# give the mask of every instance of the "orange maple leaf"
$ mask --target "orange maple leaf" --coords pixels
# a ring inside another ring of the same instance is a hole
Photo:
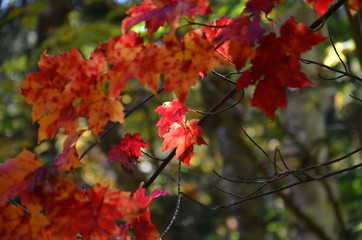
[[[39,169],[42,165],[37,156],[29,151],[24,149],[16,158],[6,160],[5,163],[0,164],[0,204],[4,203],[9,199],[25,191],[29,183],[29,177],[35,170]]]
[[[162,57],[159,58],[163,66],[163,70],[165,74],[165,83],[164,85],[165,91],[174,91],[180,102],[184,103],[188,94],[190,86],[194,86],[199,78],[199,73],[205,73],[212,70],[214,66],[223,64],[225,61],[214,49],[214,45],[207,41],[205,36],[199,31],[191,31],[181,38],[180,43],[173,34],[167,35],[164,38],[164,46],[161,47],[159,53]]]
[[[188,121],[184,124],[180,124],[176,122],[172,124],[168,132],[163,135],[164,140],[162,145],[163,145],[162,151],[164,151],[176,147],[176,157],[181,160],[190,168],[190,161],[194,153],[193,154],[194,145],[208,145],[204,140],[201,135],[203,131],[202,128],[197,125],[198,120],[193,119]]]
[[[64,128],[66,133],[69,134],[77,130],[79,117],[89,117],[89,128],[93,131],[96,136],[103,130],[107,120],[123,122],[123,108],[119,101],[119,98],[112,98],[104,93],[102,86],[106,79],[104,73],[107,69],[107,63],[102,53],[98,52],[91,53],[89,60],[85,60],[76,48],[71,51],[54,56],[43,54],[39,63],[39,71],[36,73],[32,73],[27,76],[27,81],[22,84],[20,88],[28,103],[33,105],[33,121],[38,121],[40,126],[38,137],[38,141],[48,138],[54,138],[60,128]]]
[[[160,49],[155,43],[149,42],[143,45],[143,38],[138,34],[132,31],[128,31],[124,36],[119,36],[111,38],[107,43],[102,44],[97,47],[96,52],[103,54],[106,60],[111,65],[104,78],[109,81],[108,91],[111,98],[118,99],[120,94],[124,89],[130,80],[135,77],[142,83],[146,85],[156,94],[157,90],[157,86],[162,72],[161,65],[157,56]]]
[[[39,239],[37,240],[47,239],[45,228],[50,223],[43,214],[39,213],[39,211],[35,211],[30,213],[25,213],[23,209],[17,206],[12,205],[8,203],[0,207],[0,235],[2,240],[11,240],[34,239]]]
[[[55,239],[59,239],[67,237],[74,237],[78,232],[84,239],[107,239],[118,236],[120,233],[120,229],[116,224],[115,220],[121,220],[129,222],[134,220],[143,212],[140,204],[130,198],[130,193],[117,190],[110,190],[108,186],[104,184],[97,184],[89,189],[83,195],[83,197],[65,202],[67,199],[62,202],[56,202],[47,206],[47,216],[53,223],[51,227],[52,237]],[[56,204],[60,206],[61,208],[57,207]]]
[[[106,43],[102,44],[97,47],[96,51],[104,55],[107,62],[111,64],[107,74],[106,75],[106,79],[109,80],[109,84],[108,91],[111,98],[118,99],[121,91],[125,88],[126,84],[135,76],[138,69],[136,58],[143,47],[143,38],[138,34],[130,30],[126,35],[113,37]]]

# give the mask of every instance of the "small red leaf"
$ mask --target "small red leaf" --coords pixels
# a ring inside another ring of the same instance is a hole
[[[164,151],[176,147],[176,157],[181,160],[190,168],[190,161],[193,155],[194,155],[193,151],[194,145],[208,145],[204,140],[201,135],[203,131],[202,128],[197,125],[198,120],[192,119],[194,120],[188,121],[184,124],[174,123],[171,125],[170,130],[163,135],[164,140],[163,145],[162,151]]]
[[[123,169],[125,171],[129,174],[133,173],[134,166],[133,168],[132,164],[133,162],[138,163],[139,163],[138,158],[142,156],[141,148],[149,147],[149,146],[141,137],[139,133],[131,134],[127,133],[124,138],[120,140],[120,144],[116,145],[112,145],[111,149],[108,153],[108,160],[114,162],[120,162]]]
[[[331,4],[335,1],[333,0],[304,0],[308,3],[312,3],[312,1],[314,5],[314,9],[317,11],[318,15],[319,16],[323,15],[328,9],[330,4]]]
[[[174,122],[180,123],[184,122],[186,117],[185,114],[190,110],[185,106],[178,100],[174,100],[171,102],[165,102],[160,106],[155,109],[156,112],[162,115],[163,115],[157,123],[158,124],[155,125],[159,127],[158,132],[159,136],[161,136],[161,138]]]

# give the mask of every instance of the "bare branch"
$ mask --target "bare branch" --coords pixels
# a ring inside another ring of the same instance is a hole
[[[16,205],[16,206],[21,208],[25,213],[30,214],[31,214],[28,209],[27,209],[23,206],[14,200],[10,198],[9,197],[8,201],[13,204]]]
[[[332,71],[335,72],[339,73],[352,78],[360,82],[362,82],[362,78],[359,77],[355,75],[351,74],[347,72],[342,71],[328,66],[324,64],[320,63],[316,61],[305,59],[301,58],[300,61],[305,64],[314,64],[322,67]]]
[[[226,76],[219,73],[214,70],[213,69],[212,73],[225,80],[228,81],[228,82],[233,84],[235,85],[238,84]]]
[[[362,99],[359,98],[350,94],[349,95],[350,97],[358,101],[362,102]]]
[[[243,88],[242,90],[242,94],[240,98],[240,99],[230,106],[222,110],[214,112],[205,112],[198,110],[189,109],[189,110],[200,114],[209,115],[214,115],[222,113],[231,109],[240,103],[241,101],[244,97],[245,92]]]
[[[312,31],[317,31],[322,28],[324,24],[330,16],[338,10],[346,1],[347,0],[338,0],[333,6],[329,8],[327,12],[325,13],[309,26],[308,29]]]
[[[213,28],[225,28],[228,26],[226,25],[221,25],[219,26],[206,24],[194,22],[188,19],[186,20],[189,25],[194,25],[206,27]]]
[[[142,154],[143,154],[152,159],[160,161],[165,161],[165,159],[161,159],[157,157],[153,156],[150,154],[146,152],[141,150]]]
[[[313,177],[307,178],[302,181],[295,182],[282,187],[278,188],[262,193],[253,195],[234,202],[222,205],[211,207],[207,206],[204,204],[196,200],[184,193],[182,193],[182,195],[203,207],[215,211],[221,209],[232,207],[247,201],[265,196],[279,192],[293,187],[302,184],[309,182],[321,180],[330,177],[346,172],[362,167],[362,163],[358,164],[357,164],[350,167],[344,168],[340,170],[334,171],[326,174]]]
[[[246,179],[234,179],[223,176],[215,171],[214,172],[217,176],[225,180],[236,183],[245,183],[249,184],[252,183],[260,184],[268,182],[274,182],[293,174],[299,173],[305,175],[307,179],[311,177],[305,172],[330,165],[345,159],[361,151],[362,151],[362,147],[359,147],[353,151],[338,158],[322,163],[313,165],[303,168],[293,169],[289,169],[279,172],[278,173],[271,176],[264,176],[256,178]],[[298,178],[299,181],[304,181],[306,180],[302,180]]]
[[[340,56],[336,48],[332,37],[330,28],[328,28],[328,33],[331,44],[339,60],[342,64],[346,73],[349,73],[348,69],[346,65]]]
[[[177,215],[178,214],[181,201],[181,160],[179,160],[178,165],[178,186],[177,191],[178,193],[177,198],[177,202],[176,207],[174,213],[170,222],[162,234],[161,233],[160,239],[162,240],[165,235],[169,230],[173,224],[176,219]]]

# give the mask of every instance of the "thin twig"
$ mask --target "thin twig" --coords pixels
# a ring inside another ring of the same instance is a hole
[[[333,81],[337,80],[346,76],[345,74],[342,74],[338,76],[334,77],[326,77],[321,75],[323,74],[318,74],[318,76],[324,80],[329,80],[329,81],[333,80]]]
[[[362,102],[362,99],[361,99],[350,94],[349,95],[350,97],[361,102]]]
[[[231,203],[212,207],[210,207],[196,200],[184,193],[182,193],[182,195],[196,203],[201,206],[207,209],[215,211],[221,209],[232,207],[247,201],[265,196],[285,190],[304,183],[321,180],[327,178],[340,174],[351,171],[358,168],[362,167],[362,163],[361,163],[343,169],[326,174],[314,177],[307,178],[303,181],[301,181],[295,182],[279,188],[275,189],[262,193],[251,196]]]
[[[270,160],[271,160],[271,159],[267,152],[252,139],[243,128],[240,124],[239,126],[240,128],[247,137],[260,151]]]
[[[246,198],[250,197],[263,189],[270,184],[270,182],[266,182],[264,183],[260,186],[255,189],[255,190],[250,193],[246,195],[240,195],[229,192],[220,188],[221,187],[216,186],[219,190],[226,194],[239,198],[243,199]]]
[[[200,114],[209,115],[214,115],[222,113],[231,109],[240,103],[244,97],[245,92],[243,88],[242,90],[242,97],[241,95],[240,99],[230,106],[222,110],[214,112],[205,112],[198,110],[189,109],[189,110]]]
[[[305,59],[301,58],[300,61],[305,64],[314,64],[322,67],[335,72],[342,74],[346,76],[348,76],[358,81],[362,82],[362,78],[359,77],[355,75],[333,68],[313,60]]]
[[[346,73],[349,73],[348,69],[346,65],[340,56],[335,46],[335,44],[332,37],[330,28],[328,28],[328,33],[331,44],[339,60],[342,64]]]
[[[166,228],[162,234],[161,233],[160,239],[162,240],[164,236],[169,230],[173,224],[176,219],[177,216],[179,211],[181,200],[181,160],[179,160],[178,167],[178,188],[177,202],[176,207],[171,220]]]
[[[194,22],[190,20],[186,20],[188,24],[193,25],[201,26],[205,27],[214,28],[225,28],[228,26],[226,25],[218,25],[220,26],[206,24]]]
[[[362,147],[359,147],[349,153],[335,159],[322,163],[313,165],[303,168],[293,169],[289,169],[279,172],[276,174],[270,176],[266,176],[248,179],[234,179],[227,177],[223,176],[215,171],[214,172],[217,176],[228,181],[236,183],[253,183],[260,184],[262,183],[276,181],[281,179],[287,176],[292,174],[299,173],[306,174],[307,171],[313,170],[318,168],[327,166],[348,158],[349,157],[357,153],[358,152],[362,151]],[[308,179],[311,176],[307,175],[306,175]],[[298,180],[300,180],[299,177]]]
[[[30,210],[28,210],[23,206],[14,200],[10,198],[9,197],[8,201],[17,206],[21,208],[25,213],[30,214],[32,214],[28,211]]]
[[[225,80],[228,81],[228,82],[233,84],[236,85],[237,83],[232,80],[224,75],[223,75],[219,73],[214,70],[213,69],[212,73]]]
[[[146,152],[141,150],[142,154],[143,154],[147,156],[152,159],[160,161],[165,161],[165,159],[161,159],[157,157],[153,156],[150,154]]]

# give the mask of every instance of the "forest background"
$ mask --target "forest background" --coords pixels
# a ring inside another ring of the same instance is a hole
[[[191,167],[181,166],[182,177],[181,188],[184,193],[208,206],[215,206],[235,201],[235,197],[218,189],[237,194],[247,194],[258,188],[258,184],[232,183],[217,176],[213,171],[229,177],[250,177],[270,175],[273,171],[273,164],[258,147],[259,146],[272,157],[278,148],[284,160],[275,161],[280,165],[286,163],[289,168],[300,168],[330,160],[344,155],[361,147],[362,114],[360,83],[349,77],[325,80],[339,75],[334,72],[309,64],[302,67],[316,86],[288,92],[288,107],[284,110],[278,109],[273,122],[258,109],[249,107],[253,89],[247,89],[241,103],[227,111],[213,116],[204,127],[204,137],[209,147],[196,147]],[[43,51],[55,55],[75,47],[86,57],[97,45],[120,33],[120,23],[126,16],[125,12],[138,1],[57,0],[41,1],[20,0],[8,1],[0,0],[0,104],[0,162],[16,156],[25,148],[38,154],[43,161],[52,161],[59,152],[65,137],[60,134],[53,140],[46,140],[37,145],[37,125],[32,123],[31,108],[20,93],[19,87],[26,79],[26,74],[37,71],[37,63]],[[233,207],[211,211],[183,197],[177,218],[164,239],[362,239],[362,212],[361,208],[362,186],[361,170],[357,169],[326,180],[303,184],[276,194],[250,200]],[[105,180],[122,190],[134,192],[142,181],[147,181],[161,162],[144,154],[132,175],[125,173],[119,164],[107,162],[107,155],[112,145],[117,144],[126,132],[139,132],[151,147],[146,152],[152,156],[167,156],[161,150],[161,141],[154,128],[160,116],[152,110],[164,102],[172,100],[172,93],[162,93],[129,117],[126,122],[126,127],[120,126],[113,130],[84,157],[82,167],[75,173],[89,186]],[[361,35],[360,13],[350,14],[348,7],[343,7],[331,16],[320,31],[323,36],[332,36],[337,51],[352,73],[359,76],[361,71],[362,49],[358,42]],[[173,161],[161,174],[150,188],[168,190],[168,195],[155,200],[151,206],[152,220],[161,234],[165,230],[174,214],[178,196],[178,172],[177,161]],[[211,73],[207,79],[192,89],[186,104],[190,108],[205,111],[229,90],[230,86]],[[303,1],[284,1],[269,16],[278,28],[292,15],[296,21],[309,25],[317,19],[315,11]],[[304,56],[334,68],[343,69],[342,63],[328,40]],[[228,15],[232,18],[238,16],[245,7],[246,1],[215,1],[210,1],[214,13],[210,17],[209,21]],[[132,80],[122,98],[125,108],[131,108],[151,93],[137,82]],[[361,162],[361,152],[320,171],[316,175],[344,168]],[[87,131],[76,146],[84,151],[96,138]],[[290,183],[291,178],[267,187],[271,189]],[[223,75],[231,71],[229,66],[215,69]],[[226,107],[239,100],[237,94],[234,99],[227,102]],[[143,25],[139,24],[133,29],[142,33]],[[201,117],[195,112],[195,118]]]

